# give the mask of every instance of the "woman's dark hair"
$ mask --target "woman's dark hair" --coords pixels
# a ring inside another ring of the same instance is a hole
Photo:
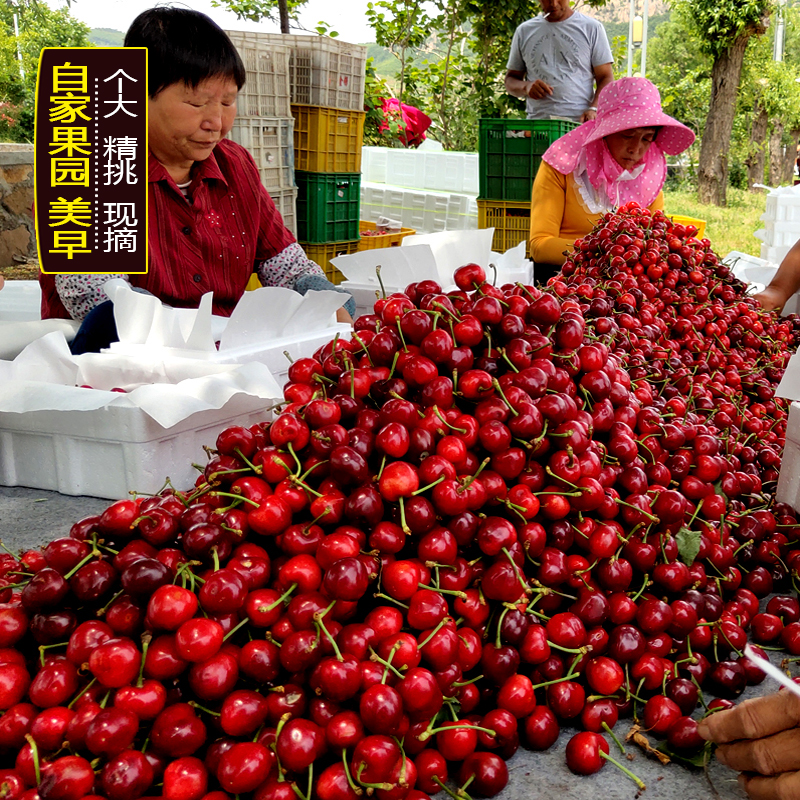
[[[158,6],[143,12],[133,21],[125,36],[124,47],[148,47],[148,94],[152,99],[162,90],[175,83],[184,82],[194,89],[204,80],[214,77],[231,77],[240,90],[244,84],[246,75],[244,66],[236,49],[224,31],[206,15],[191,9],[165,6]]]

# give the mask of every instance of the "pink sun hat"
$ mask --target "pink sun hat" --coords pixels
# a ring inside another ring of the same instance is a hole
[[[615,133],[635,128],[656,127],[660,128],[655,140],[663,152],[669,155],[677,155],[691,146],[696,137],[692,130],[661,110],[660,95],[656,86],[645,78],[627,77],[615,81],[605,87],[598,97],[597,114],[593,129],[583,141],[587,144]]]

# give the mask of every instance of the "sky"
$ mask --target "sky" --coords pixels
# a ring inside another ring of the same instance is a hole
[[[339,0],[333,3],[329,0],[309,0],[301,13],[300,22],[311,31],[319,21],[325,21],[330,29],[338,31],[340,40],[355,43],[374,42],[374,33],[367,23],[365,13],[367,0]],[[71,14],[91,27],[115,29],[124,32],[139,13],[157,4],[157,0],[73,0],[71,4]],[[268,22],[256,23],[240,20],[231,12],[212,7],[211,0],[184,0],[180,5],[187,6],[207,14],[224,29],[270,32],[279,32],[279,27]],[[52,8],[65,7],[65,0],[46,0]]]

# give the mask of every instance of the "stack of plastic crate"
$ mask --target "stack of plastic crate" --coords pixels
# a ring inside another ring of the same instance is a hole
[[[249,32],[227,31],[228,35],[240,54],[246,70],[246,81],[238,96],[237,115],[229,135],[231,139],[245,147],[255,159],[263,184],[273,199],[288,228],[297,236],[298,231],[295,205],[297,192],[294,176],[293,118],[290,107],[290,47],[283,43],[291,38]]]
[[[554,141],[575,127],[578,123],[562,120],[481,119],[479,130],[479,173],[478,228],[495,228],[492,247],[495,252],[503,252],[529,238],[532,185],[543,154]]]
[[[360,213],[361,161],[365,113],[363,109],[366,57],[366,48],[321,36],[291,35],[290,74],[291,110],[294,120],[295,179],[298,187],[297,208],[298,240],[310,258],[320,265],[331,280],[338,283],[343,277],[330,263],[332,257],[356,252],[360,239]]]

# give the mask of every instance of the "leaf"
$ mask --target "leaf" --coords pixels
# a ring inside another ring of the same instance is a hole
[[[700,550],[701,536],[700,531],[693,531],[684,526],[679,531],[676,537],[679,555],[681,559],[687,566],[691,566],[694,562]]]
[[[665,740],[656,746],[656,749],[670,758],[695,767],[701,768],[705,768],[710,760],[714,745],[710,742],[706,742],[703,748],[699,752],[692,755],[679,753],[673,750]]]

